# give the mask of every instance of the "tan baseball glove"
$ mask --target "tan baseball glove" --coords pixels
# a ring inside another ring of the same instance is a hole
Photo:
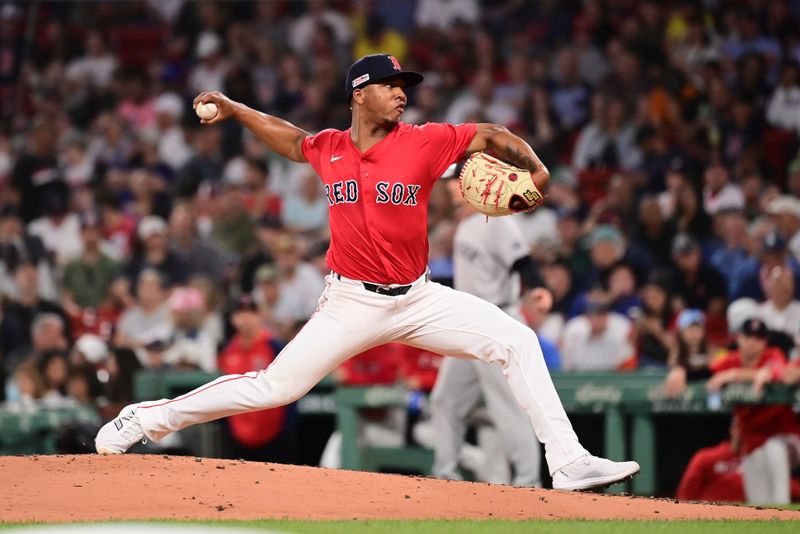
[[[533,182],[530,171],[515,167],[485,153],[479,152],[471,155],[465,163],[459,176],[462,195],[468,204],[487,216],[502,216],[532,210],[544,201],[544,196]]]

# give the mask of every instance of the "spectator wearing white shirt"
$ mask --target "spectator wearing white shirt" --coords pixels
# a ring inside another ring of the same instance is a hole
[[[195,55],[198,62],[191,70],[187,84],[187,92],[193,96],[204,91],[224,91],[224,81],[229,69],[229,64],[222,54],[222,40],[216,33],[205,31],[199,35],[195,49]]]
[[[787,241],[787,245],[790,252],[797,262],[800,263],[800,199],[790,195],[780,195],[772,200],[767,207],[768,214],[773,218],[778,234]]]
[[[31,222],[28,228],[30,234],[40,238],[46,249],[53,254],[58,265],[63,265],[69,260],[81,254],[82,250],[80,224],[77,214],[69,213],[66,203],[66,199],[56,194],[51,194],[44,200],[44,207],[45,215]]]
[[[566,370],[583,371],[611,371],[623,368],[635,357],[635,349],[632,343],[632,325],[630,319],[620,314],[612,312],[604,299],[594,294],[586,304],[585,313],[569,320],[564,327],[562,338],[561,353],[562,368]]]
[[[800,133],[800,67],[793,61],[786,64],[781,71],[779,82],[770,98],[767,106],[766,115],[767,122],[773,126],[787,130],[793,130]]]
[[[157,150],[159,159],[176,172],[186,164],[193,154],[193,150],[187,141],[180,123],[184,110],[184,103],[180,96],[174,93],[166,92],[157,97],[154,102],[154,110],[157,116],[158,142]]]
[[[111,83],[114,72],[118,64],[116,57],[107,51],[105,42],[100,31],[91,31],[87,34],[84,44],[84,55],[73,60],[66,66],[65,77],[69,81],[81,84],[87,84],[99,88],[107,88]]]
[[[800,344],[800,302],[794,298],[795,286],[795,280],[791,269],[781,266],[777,266],[772,269],[764,282],[764,290],[767,300],[758,305],[755,316],[760,317],[771,331],[783,333],[793,340],[795,348]]]
[[[328,219],[328,202],[319,179],[313,170],[310,168],[302,180],[302,187],[300,191],[286,196],[284,200],[281,214],[284,226],[288,229],[304,232],[311,232],[324,230]]]
[[[204,298],[200,290],[192,287],[179,287],[174,290],[168,301],[171,313],[174,330],[169,347],[165,350],[163,355],[165,363],[173,367],[186,368],[198,368],[209,373],[217,370],[217,357],[216,344],[211,334],[203,329],[203,320]]]
[[[712,161],[706,169],[704,174],[703,207],[705,212],[711,216],[722,210],[737,209],[743,209],[745,205],[745,201],[744,196],[740,187],[730,181],[730,175],[728,170],[721,161]]]
[[[298,244],[290,236],[284,236],[276,243],[275,252],[276,265],[280,274],[279,295],[275,308],[275,316],[282,321],[298,325],[307,321],[316,310],[319,298],[325,286],[324,277],[309,263],[302,261]]]
[[[417,25],[423,28],[431,28],[439,30],[447,30],[457,21],[463,21],[469,23],[477,23],[480,17],[480,3],[476,0],[419,0],[415,14],[415,21]]]
[[[447,111],[445,122],[459,124],[475,120],[476,115],[480,117],[485,117],[486,121],[508,126],[515,122],[518,117],[515,108],[507,101],[498,99],[495,94],[492,74],[487,69],[477,72],[470,87],[459,96],[450,106]]]
[[[593,120],[587,124],[581,129],[574,149],[572,165],[575,171],[580,171],[591,168],[600,168],[607,167],[628,170],[636,170],[641,163],[642,155],[636,144],[636,126],[628,120],[625,103],[621,97],[617,95],[606,96],[595,95],[592,102]]]
[[[331,31],[336,46],[343,48],[348,46],[352,42],[353,36],[352,26],[349,19],[341,13],[329,7],[327,0],[311,0],[308,5],[308,12],[292,24],[288,33],[289,44],[292,50],[299,55],[304,56],[309,52],[309,45],[314,39],[321,26],[327,26]]]

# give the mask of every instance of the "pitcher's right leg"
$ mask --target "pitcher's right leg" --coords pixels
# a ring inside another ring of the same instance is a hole
[[[301,397],[330,372],[349,357],[380,343],[391,315],[391,302],[374,298],[362,288],[348,286],[337,280],[329,280],[329,285],[320,301],[320,307],[316,313],[267,369],[239,375],[226,375],[175,399],[143,403],[126,407],[117,419],[111,421],[102,428],[95,441],[98,452],[109,453],[122,453],[138,441],[146,437],[157,441],[169,434],[189,426],[240,413],[276,407],[290,403]]]

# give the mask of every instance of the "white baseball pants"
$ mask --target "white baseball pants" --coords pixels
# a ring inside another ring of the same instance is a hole
[[[748,504],[787,504],[791,503],[790,486],[792,468],[797,465],[800,452],[800,440],[797,436],[789,435],[776,435],[769,439],[760,447],[752,451],[742,460],[742,471],[745,494]]]
[[[527,415],[521,410],[504,377],[500,367],[482,362],[451,358],[446,358],[440,369],[430,402],[431,424],[434,430],[435,456],[432,473],[439,478],[458,479],[459,452],[464,442],[467,416],[483,397],[492,422],[499,433],[502,461],[510,460],[515,466],[514,486],[540,486],[540,446],[527,420]]]
[[[224,376],[175,399],[143,403],[137,413],[145,435],[156,441],[171,433],[189,426],[240,413],[285,405],[299,399],[324,377],[348,358],[376,345],[398,342],[444,354],[499,364],[517,400],[527,414],[539,441],[543,443],[550,472],[553,473],[586,453],[573,430],[549,376],[536,335],[527,327],[507,315],[500,309],[476,297],[426,280],[424,275],[414,282],[406,295],[388,296],[367,291],[360,281],[327,276],[327,286],[319,300],[319,309],[267,369],[242,375]]]

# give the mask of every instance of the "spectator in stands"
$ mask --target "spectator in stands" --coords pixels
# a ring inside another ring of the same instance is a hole
[[[710,215],[714,215],[719,211],[723,209],[744,209],[744,197],[739,186],[731,182],[729,172],[727,168],[721,161],[715,160],[706,169],[704,175],[703,204],[703,208],[706,213]]]
[[[83,55],[77,57],[66,65],[65,74],[65,79],[79,87],[84,87],[88,86],[103,89],[108,88],[112,81],[114,72],[118,65],[117,58],[108,50],[101,31],[91,31],[86,34],[84,41]]]
[[[64,407],[72,404],[67,397],[67,386],[69,375],[69,368],[66,355],[63,350],[54,350],[39,354],[37,363],[44,383],[44,390],[41,401],[44,406],[51,407]]]
[[[317,308],[319,296],[322,292],[325,284],[324,279],[313,266],[302,260],[302,256],[298,243],[287,236],[281,239],[277,244],[275,252],[276,265],[280,276],[279,288],[280,294],[275,311],[276,318],[297,327],[305,323],[311,316]]]
[[[136,303],[122,313],[119,319],[114,339],[114,346],[132,349],[136,351],[143,365],[146,365],[146,354],[141,351],[147,344],[156,341],[162,341],[170,339],[173,331],[169,307],[166,301],[165,282],[160,272],[153,269],[144,269],[138,278]]]
[[[558,261],[551,264],[545,265],[541,268],[541,276],[545,286],[549,290],[553,296],[553,305],[551,309],[551,314],[558,314],[564,320],[568,319],[579,291],[576,285],[571,271],[568,265],[562,261]]]
[[[634,230],[634,243],[645,250],[659,265],[664,265],[669,263],[670,256],[669,251],[672,237],[669,233],[666,223],[666,219],[656,196],[650,195],[642,198],[639,203],[638,222]]]
[[[108,297],[109,289],[112,282],[119,273],[119,264],[101,251],[102,224],[98,212],[83,212],[79,217],[81,232],[82,254],[69,262],[65,265],[63,275],[63,293],[62,304],[70,315],[76,315],[84,308],[98,308],[102,306]]]
[[[675,342],[671,345],[668,363],[669,371],[664,384],[665,393],[670,397],[677,397],[683,393],[688,382],[708,379],[711,375],[710,367],[712,352],[705,334],[705,316],[702,311],[694,309],[685,309],[678,314],[675,324],[677,333]]]
[[[796,61],[790,60],[785,63],[781,70],[778,83],[769,101],[766,111],[766,120],[773,126],[786,130],[792,130],[800,134],[800,67]]]
[[[13,206],[7,205],[0,211],[0,292],[6,299],[13,299],[18,296],[14,275],[17,265],[21,261],[29,261],[36,265],[37,272],[38,296],[50,300],[57,298],[57,291],[53,271],[47,257],[47,251],[39,238],[30,234],[20,217],[18,211]]]
[[[55,303],[38,298],[37,285],[38,272],[35,264],[26,259],[21,259],[17,266],[14,276],[18,297],[4,307],[2,321],[0,321],[0,352],[3,356],[3,367],[8,374],[31,350],[31,345],[37,348],[32,337],[32,328],[35,318],[41,314],[53,314],[59,318],[63,334],[67,341],[71,338],[66,315],[62,308]],[[60,339],[54,335],[53,341]]]
[[[718,212],[714,218],[715,233],[719,241],[717,245],[713,247],[708,262],[725,278],[729,297],[733,294],[735,280],[741,270],[745,268],[750,259],[747,249],[747,222],[742,211],[738,209],[723,209]]]
[[[456,124],[483,117],[486,121],[508,126],[512,125],[518,118],[516,110],[509,102],[496,98],[492,73],[485,69],[476,73],[469,88],[464,91],[450,106],[446,113],[445,122]]]
[[[204,31],[198,36],[194,52],[197,62],[191,70],[187,82],[187,92],[190,96],[205,91],[223,91],[225,77],[230,67],[229,63],[222,53],[223,41],[217,34],[211,31]]]
[[[203,330],[204,308],[203,295],[198,289],[191,287],[178,287],[172,293],[168,301],[172,317],[173,332],[163,356],[166,364],[175,368],[199,369],[211,373],[217,370],[217,358],[216,345],[213,334]]]
[[[192,146],[193,154],[180,170],[176,178],[175,194],[180,198],[185,198],[194,196],[202,184],[218,184],[223,176],[224,166],[224,159],[221,151],[222,131],[218,125],[194,130],[192,134]]]
[[[782,195],[775,198],[768,204],[767,211],[769,215],[773,218],[778,235],[787,242],[787,247],[793,258],[796,262],[800,263],[800,199],[794,196],[788,195]]]
[[[330,200],[326,198],[324,190],[315,172],[309,167],[308,171],[302,178],[302,186],[296,194],[287,195],[283,204],[282,215],[283,225],[290,231],[310,233],[318,233],[326,227],[328,218],[328,207]]]
[[[595,95],[592,102],[593,120],[581,129],[575,147],[572,160],[572,166],[577,171],[588,169],[609,168],[613,169],[636,170],[641,162],[641,154],[635,142],[636,129],[629,119],[624,100],[617,95]]]
[[[476,0],[420,0],[417,4],[415,14],[415,21],[418,27],[442,31],[450,29],[452,25],[458,21],[462,21],[468,23],[477,23],[481,15],[480,3]]]
[[[678,234],[673,241],[671,249],[673,261],[675,266],[672,280],[673,296],[673,309],[678,310],[688,308],[701,309],[706,315],[718,317],[723,316],[726,303],[727,289],[725,281],[721,274],[712,266],[702,259],[700,246],[697,240],[689,234]]]
[[[584,125],[589,119],[590,105],[592,101],[591,87],[580,78],[579,58],[575,50],[564,47],[555,59],[556,71],[554,79],[555,85],[552,90],[551,96],[553,108],[558,119],[560,127],[567,131],[576,130]]]
[[[224,259],[218,250],[209,241],[198,234],[196,216],[191,202],[181,202],[174,206],[169,219],[169,225],[170,249],[186,267],[186,273],[187,277],[199,275],[207,277],[222,284],[225,270]]]
[[[710,219],[701,206],[698,193],[688,182],[680,186],[675,193],[675,199],[674,210],[667,223],[669,234],[675,236],[681,233],[686,233],[694,237],[699,240],[703,240],[710,236],[711,228],[711,223]]]
[[[256,303],[249,295],[242,295],[236,302],[231,317],[236,333],[220,354],[219,363],[220,371],[225,374],[240,374],[254,372],[265,368],[271,363],[282,347],[261,324]],[[277,443],[271,449],[270,444],[277,438],[283,429],[287,406],[229,417],[226,421],[229,434],[232,439],[229,445],[233,457],[259,461],[280,459],[285,457],[288,451],[280,451],[282,443]]]
[[[639,292],[641,299],[641,308],[629,310],[628,316],[633,320],[639,366],[666,366],[674,342],[673,336],[670,331],[670,326],[673,316],[670,299],[670,288],[668,275],[653,271]]]
[[[734,408],[734,412],[738,422],[742,443],[744,488],[747,502],[754,503],[786,504],[790,502],[790,473],[800,455],[800,424],[789,405],[741,405]],[[762,384],[781,376],[786,364],[786,356],[778,349],[767,346],[768,330],[764,322],[759,319],[748,319],[743,325],[737,337],[738,349],[713,362],[711,366],[713,376],[706,385],[714,393],[727,384],[746,381],[754,381]]]
[[[157,116],[158,142],[158,154],[160,161],[166,164],[175,172],[179,171],[189,160],[192,155],[192,148],[186,140],[183,130],[180,125],[184,110],[184,103],[180,96],[174,93],[163,93],[155,99],[154,110]]]
[[[800,345],[800,301],[795,296],[795,279],[791,270],[785,267],[775,266],[767,275],[763,283],[766,300],[758,305],[754,311],[754,316],[760,318],[767,326],[771,332],[782,334],[788,338],[788,342],[784,345],[792,350],[786,354],[792,355],[796,346]]]
[[[58,170],[56,157],[56,132],[44,117],[37,117],[34,122],[28,134],[24,145],[25,153],[21,154],[15,163],[11,178],[10,185],[17,197],[21,217],[27,224],[42,214],[42,199],[48,198],[52,194],[63,199],[66,198],[67,189]]]
[[[556,371],[561,369],[561,359],[557,343],[561,338],[564,325],[564,318],[557,314],[544,313],[530,290],[523,294],[520,304],[519,310],[524,323],[536,332],[546,365],[550,371]]]
[[[28,227],[31,235],[38,237],[52,256],[53,262],[62,267],[67,261],[81,254],[80,224],[77,216],[68,211],[67,196],[54,193],[49,193],[43,200],[43,216],[32,221]]]
[[[150,269],[158,271],[167,286],[183,283],[188,277],[188,267],[176,253],[169,248],[168,233],[168,227],[164,220],[156,216],[147,216],[140,220],[137,231],[137,235],[141,243],[141,249],[135,253],[128,262],[123,271],[125,277],[129,280],[132,287],[138,287],[138,280],[144,270]]]
[[[795,281],[795,298],[800,299],[800,264],[789,255],[786,242],[776,231],[768,231],[760,242],[761,250],[757,261],[750,261],[745,267],[738,271],[734,286],[734,291],[733,295],[735,299],[746,297],[760,301],[765,299],[764,284],[769,274],[777,267],[789,269],[794,275]]]
[[[73,191],[77,191],[86,186],[90,185],[98,179],[97,171],[94,159],[88,152],[87,140],[81,134],[73,134],[62,139],[59,143],[59,161],[64,178],[67,184]]]
[[[15,368],[13,375],[13,380],[8,384],[4,383],[6,407],[16,411],[35,411],[38,407],[38,402],[41,398],[44,392],[44,384],[40,373],[34,362],[29,360],[23,362]]]
[[[242,210],[243,200],[241,190],[234,186],[226,185],[217,200],[217,207],[218,211],[215,215],[211,235],[212,239],[218,244],[229,261],[239,262],[244,257],[253,250],[255,241],[255,225],[253,220],[246,210]]]
[[[611,311],[605,295],[595,290],[588,298],[583,314],[567,321],[563,333],[561,344],[562,369],[580,371],[604,370],[609,371],[635,367],[636,363],[635,349],[631,341],[633,333],[631,321],[626,317]]]

